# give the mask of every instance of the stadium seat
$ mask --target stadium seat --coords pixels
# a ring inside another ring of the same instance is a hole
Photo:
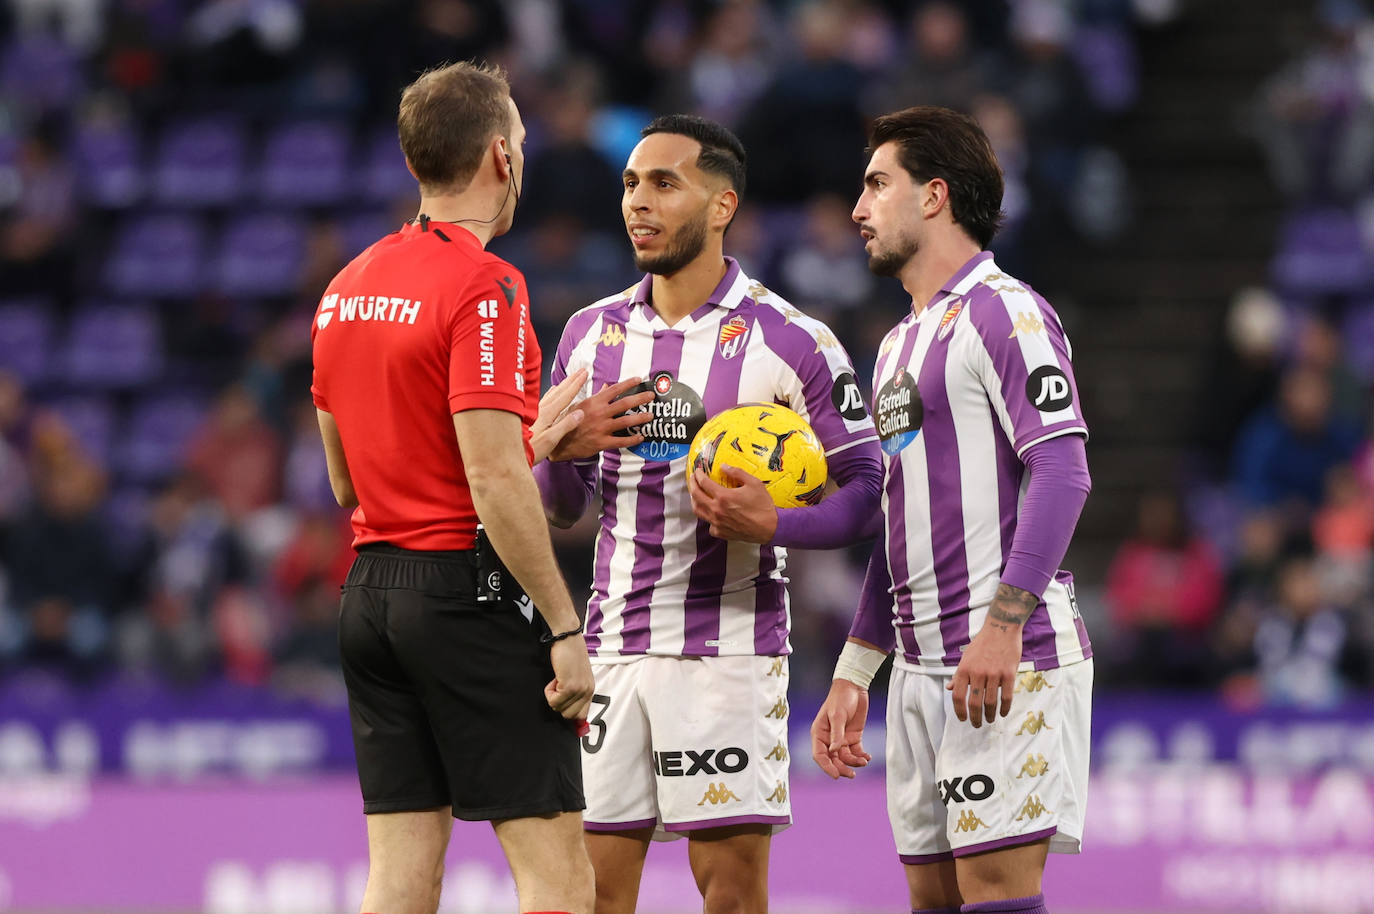
[[[185,395],[162,395],[148,398],[136,405],[132,411],[121,439],[119,452],[116,456],[116,467],[122,476],[131,482],[150,484],[166,478],[177,471],[184,463],[186,449],[205,417],[207,407],[201,400]]]
[[[51,349],[54,333],[51,303],[40,298],[0,301],[0,370],[12,373],[26,386],[31,387],[45,379],[51,371]]]
[[[1354,372],[1367,383],[1374,382],[1374,299],[1367,299],[1352,306],[1346,315],[1342,333],[1346,343],[1346,356]]]
[[[350,139],[348,130],[339,123],[316,121],[282,125],[269,136],[265,145],[259,178],[259,193],[264,203],[291,206],[319,206],[340,203],[350,195],[349,166]]]
[[[143,171],[141,141],[137,132],[131,125],[120,123],[100,123],[80,126],[76,132],[71,151],[82,195],[89,204],[106,209],[124,208],[138,201],[146,191],[146,177]]]
[[[227,205],[239,198],[243,191],[246,138],[238,121],[226,118],[207,118],[174,123],[165,128],[161,137],[153,177],[156,200],[169,205],[193,207]]]
[[[340,228],[345,248],[344,254],[351,259],[387,234],[397,231],[400,227],[391,216],[383,212],[357,214],[342,220]]]
[[[284,214],[252,214],[238,217],[226,227],[218,246],[219,258],[214,268],[214,287],[223,294],[242,296],[275,296],[291,293],[296,286],[304,254],[305,227],[297,216]]]
[[[101,464],[107,464],[111,455],[116,423],[115,409],[105,396],[70,396],[48,402],[44,406],[60,417],[89,456]]]
[[[415,181],[407,170],[404,157],[400,149],[395,125],[377,130],[371,137],[364,154],[360,173],[356,183],[364,198],[373,202],[390,203],[402,198],[413,197],[418,201],[418,191]]]
[[[204,247],[204,231],[198,220],[190,215],[162,214],[127,220],[116,237],[111,255],[105,265],[104,284],[111,292],[128,297],[181,297],[194,295],[203,285],[201,271]]]
[[[0,65],[0,88],[6,98],[14,100],[22,109],[39,113],[68,108],[83,87],[79,60],[75,51],[55,36],[35,31],[14,41],[3,51],[3,61]]]
[[[1337,207],[1301,211],[1290,216],[1282,228],[1272,269],[1275,282],[1283,291],[1308,296],[1359,292],[1374,281],[1374,263],[1362,243],[1359,224],[1353,214]]]
[[[96,389],[132,388],[157,380],[163,366],[162,334],[157,314],[147,306],[127,305],[91,304],[73,315],[63,356],[63,378],[75,386]]]

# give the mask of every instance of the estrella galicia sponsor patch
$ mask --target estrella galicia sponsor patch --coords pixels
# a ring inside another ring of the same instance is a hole
[[[629,396],[648,391],[655,392],[655,399],[636,411],[646,416],[643,424],[616,434],[627,436],[637,433],[644,435],[644,441],[630,448],[631,452],[648,461],[670,461],[687,455],[692,440],[706,419],[703,402],[696,391],[675,379],[670,372],[656,372],[651,378],[621,396]]]
[[[843,418],[853,421],[861,421],[867,417],[868,412],[857,381],[852,373],[844,372],[834,378],[831,393],[832,403]]]
[[[888,456],[894,456],[911,443],[918,436],[924,417],[924,407],[914,379],[902,366],[879,390],[875,399],[875,423],[882,449]]]
[[[1029,375],[1026,386],[1026,395],[1031,404],[1038,410],[1044,412],[1055,412],[1071,406],[1073,399],[1072,388],[1064,372],[1055,365],[1045,365],[1036,369]]]

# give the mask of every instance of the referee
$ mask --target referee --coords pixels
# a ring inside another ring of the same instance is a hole
[[[581,625],[556,564],[531,466],[586,414],[580,409],[553,421],[538,419],[541,356],[530,321],[527,287],[519,271],[484,249],[488,240],[509,230],[518,201],[525,129],[501,71],[461,62],[425,73],[403,92],[398,121],[400,144],[422,195],[418,218],[371,246],[341,271],[325,292],[313,328],[313,391],[334,495],[352,513],[356,559],[343,586],[339,638],[369,843],[370,864],[362,911],[389,914],[432,914],[437,908],[452,818],[491,821],[512,869],[523,912],[592,912],[594,879],[582,839],[583,798],[576,720],[585,717],[594,686]],[[545,398],[546,412],[558,417],[585,378],[576,376]]]

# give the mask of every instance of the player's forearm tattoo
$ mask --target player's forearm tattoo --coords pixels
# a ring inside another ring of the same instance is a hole
[[[1024,624],[1039,603],[1039,598],[1028,591],[1001,583],[989,608],[988,619],[990,624],[1003,623],[997,627],[1007,629]]]

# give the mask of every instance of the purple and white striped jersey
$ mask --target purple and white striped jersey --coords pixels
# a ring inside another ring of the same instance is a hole
[[[581,310],[570,319],[558,347],[551,377],[555,384],[580,367],[590,370],[585,395],[628,376],[642,376],[659,396],[647,407],[653,417],[640,427],[647,440],[633,448],[607,451],[582,466],[595,465],[602,504],[591,597],[586,616],[587,645],[592,656],[652,655],[779,655],[789,653],[790,607],[785,585],[786,549],[713,538],[693,512],[687,486],[686,450],[706,418],[745,402],[777,402],[806,417],[830,456],[876,440],[847,354],[822,322],[809,318],[744,274],[734,260],[728,257],[726,274],[705,304],[670,328],[651,307],[652,277]]]
[[[884,454],[883,512],[897,643],[905,662],[926,669],[953,671],[972,635],[981,628],[1011,548],[1028,479],[1020,456],[1033,444],[1064,434],[1086,434],[1071,363],[1071,347],[1056,314],[1042,297],[1000,270],[986,251],[964,265],[919,315],[908,315],[881,343],[874,376],[874,417]],[[1059,569],[1023,629],[1023,668],[1048,669],[1091,656],[1089,641],[1075,602],[1072,575]]]

